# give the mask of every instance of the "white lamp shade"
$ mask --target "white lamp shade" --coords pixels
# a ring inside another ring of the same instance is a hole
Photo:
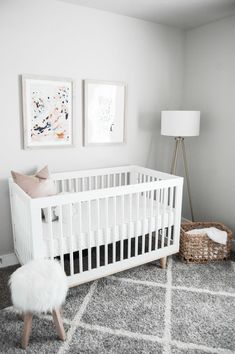
[[[161,111],[161,135],[180,137],[194,136],[198,136],[200,131],[200,111]]]

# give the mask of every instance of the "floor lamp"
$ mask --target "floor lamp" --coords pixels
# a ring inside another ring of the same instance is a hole
[[[199,135],[200,127],[200,111],[161,111],[161,134],[167,136],[175,136],[175,146],[171,168],[171,173],[176,174],[177,161],[180,147],[183,155],[183,160],[187,185],[188,195],[192,221],[194,221],[194,216],[192,204],[191,192],[190,183],[186,153],[184,141],[184,137],[190,137]]]

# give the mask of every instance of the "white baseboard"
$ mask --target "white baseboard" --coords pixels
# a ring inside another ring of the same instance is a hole
[[[11,254],[0,255],[0,268],[2,268],[14,265],[19,264],[19,262],[15,254],[16,253],[9,253]]]

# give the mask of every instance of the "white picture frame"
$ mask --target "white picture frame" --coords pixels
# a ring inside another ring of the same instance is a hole
[[[83,84],[84,92],[83,90],[84,99],[83,106],[84,110],[83,113],[84,121],[83,142],[84,146],[97,145],[105,145],[122,144],[126,143],[126,84],[122,82],[102,81],[96,80],[84,80]]]
[[[74,146],[74,124],[73,120],[74,110],[74,82],[72,79],[64,78],[59,78],[47,76],[29,75],[22,75],[22,91],[23,113],[23,131],[24,149],[56,148],[69,147]]]

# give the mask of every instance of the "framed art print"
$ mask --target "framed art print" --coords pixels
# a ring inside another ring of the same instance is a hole
[[[125,83],[90,80],[84,80],[84,145],[113,144],[121,144],[125,142],[125,105],[126,87]]]
[[[22,75],[22,82],[23,106],[24,138],[24,148],[60,147],[71,146],[73,145],[73,82],[71,79],[67,79],[48,77],[44,77],[28,75]]]

